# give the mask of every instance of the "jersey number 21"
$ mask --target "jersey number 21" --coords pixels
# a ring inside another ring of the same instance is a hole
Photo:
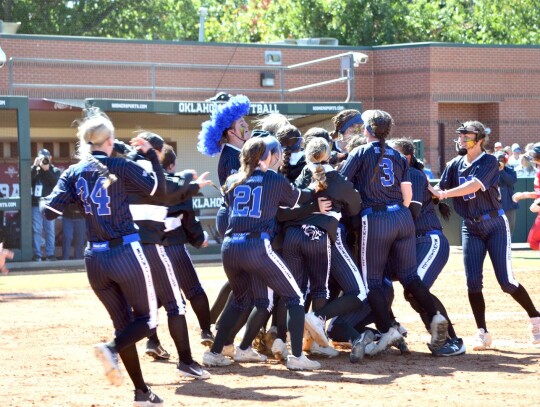
[[[247,217],[260,218],[261,214],[261,199],[263,187],[262,186],[258,186],[252,189],[249,185],[239,185],[234,190],[234,199],[232,216]]]

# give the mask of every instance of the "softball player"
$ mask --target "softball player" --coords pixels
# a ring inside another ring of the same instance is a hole
[[[203,122],[201,131],[198,136],[199,141],[197,147],[200,152],[206,155],[214,156],[220,152],[220,157],[218,165],[218,177],[220,186],[224,185],[228,176],[237,172],[240,167],[239,157],[241,148],[250,137],[249,126],[243,117],[249,113],[250,101],[246,96],[238,95],[228,99],[225,103],[218,106],[212,114],[210,120]],[[230,295],[231,291],[229,284],[225,283],[211,309],[211,320],[214,324],[223,310]],[[228,219],[227,207],[222,203],[216,217],[216,227],[221,237],[225,235]]]
[[[168,318],[168,328],[179,355],[179,362],[177,366],[177,372],[181,375],[198,379],[207,379],[211,375],[192,359],[185,313],[185,303],[181,293],[181,269],[176,267],[181,260],[180,253],[174,246],[167,249],[163,244],[166,231],[165,223],[167,215],[168,205],[182,202],[199,192],[199,188],[211,183],[205,179],[206,173],[192,183],[177,177],[166,177],[166,185],[167,193],[166,198],[158,198],[131,194],[130,199],[130,210],[139,230],[145,254],[149,261],[159,303],[166,309]],[[159,135],[148,132],[142,132],[135,138],[131,140],[132,147],[144,141],[150,143],[160,156],[165,142]],[[136,155],[133,159],[146,170],[147,161]]]
[[[338,226],[343,212],[353,216],[357,215],[360,210],[360,196],[351,183],[338,174],[327,162],[330,157],[330,145],[322,138],[314,138],[307,146],[305,152],[313,178],[312,182],[318,195],[328,197],[332,202],[332,210],[326,214],[316,213],[289,221],[283,225],[285,232],[283,255],[285,261],[293,273],[304,294],[307,292],[308,284],[312,299],[313,315],[308,316],[322,318],[323,322],[337,315],[346,313],[362,307],[367,299],[364,284],[358,271],[341,238],[341,230]],[[331,274],[343,290],[342,296],[328,303],[329,293],[328,281]],[[331,356],[337,356],[338,352],[312,341],[304,349]],[[285,347],[279,342],[274,342],[274,348]]]
[[[103,363],[107,377],[112,384],[121,385],[123,378],[118,365],[118,353],[135,387],[135,406],[162,405],[162,400],[149,389],[143,378],[135,345],[137,341],[150,335],[157,325],[157,302],[150,267],[142,249],[139,236],[129,209],[127,191],[146,195],[163,196],[165,192],[165,182],[156,152],[147,141],[142,141],[137,148],[151,161],[155,177],[136,164],[123,158],[110,158],[114,142],[114,128],[107,116],[91,109],[86,119],[79,124],[78,131],[80,162],[69,167],[61,176],[54,190],[42,203],[42,211],[49,220],[60,216],[67,205],[77,201],[84,209],[87,227],[88,247],[85,253],[85,264],[91,287],[109,313],[115,329],[115,340],[107,344],[102,343],[95,346],[96,355]]]
[[[292,206],[312,199],[312,191],[301,191],[292,187],[285,177],[268,169],[272,161],[280,158],[281,153],[277,156],[272,154],[272,150],[276,151],[280,145],[274,137],[253,138],[244,145],[241,154],[241,167],[239,172],[228,178],[225,188],[225,200],[230,209],[229,224],[226,237],[222,246],[222,255],[224,268],[232,288],[234,298],[231,305],[224,310],[212,350],[203,355],[203,363],[208,366],[223,366],[231,364],[230,360],[221,354],[225,340],[244,309],[252,307],[252,293],[253,285],[262,282],[286,300],[289,314],[289,330],[291,337],[292,354],[287,357],[287,368],[294,370],[311,370],[320,368],[319,364],[306,358],[302,351],[302,340],[304,325],[304,312],[302,294],[291,273],[282,260],[272,249],[270,239],[274,232],[276,212],[279,206]],[[314,338],[325,337],[323,327],[307,319],[305,325]],[[237,348],[236,356],[256,352],[249,347],[245,349]],[[269,306],[268,302],[261,304],[255,304],[256,308]]]
[[[438,313],[430,293],[416,272],[414,223],[408,207],[412,197],[412,188],[408,173],[408,165],[406,159],[385,143],[393,125],[393,120],[388,113],[378,110],[368,110],[361,115],[365,126],[364,133],[369,143],[359,147],[350,153],[341,170],[341,174],[351,181],[362,197],[362,229],[360,255],[363,278],[368,290],[368,300],[377,321],[377,327],[382,333],[380,348],[395,343],[402,339],[401,334],[393,327],[387,304],[382,293],[384,271],[388,258],[394,256],[398,267],[396,274],[403,287],[414,296],[426,311],[430,320],[431,342],[432,347],[438,349],[446,343],[448,321]]]
[[[511,295],[525,310],[530,318],[533,332],[533,343],[539,343],[540,315],[524,287],[518,283],[512,272],[511,259],[511,239],[508,221],[501,206],[498,187],[499,167],[495,157],[486,153],[483,146],[486,141],[486,132],[483,124],[477,121],[467,121],[455,131],[460,135],[456,141],[456,148],[459,155],[447,164],[435,193],[440,199],[453,198],[454,207],[457,213],[464,218],[462,229],[462,238],[465,268],[469,300],[478,329],[474,343],[473,350],[484,350],[492,345],[492,335],[488,332],[485,317],[485,301],[482,293],[483,263],[488,252],[492,262],[497,280],[503,291]]]
[[[198,320],[201,330],[201,344],[210,347],[215,338],[210,330],[211,320],[208,298],[200,282],[188,251],[185,245],[188,243],[197,248],[208,246],[208,235],[204,230],[193,209],[193,199],[188,199],[183,203],[171,202],[168,206],[167,217],[165,221],[165,233],[163,244],[177,271],[180,285],[186,297],[189,301]],[[163,150],[162,157],[162,164],[168,178],[177,179],[179,183],[185,174],[174,174],[175,168],[176,155],[171,147],[166,145]]]
[[[390,140],[390,145],[406,157],[410,166],[409,173],[412,184],[413,195],[409,208],[412,214],[415,225],[416,239],[416,253],[417,273],[427,288],[431,288],[446,264],[449,256],[449,243],[442,231],[442,226],[435,212],[435,206],[433,202],[432,195],[428,188],[429,183],[423,171],[423,164],[417,160],[414,154],[414,146],[411,141],[404,139]],[[441,302],[435,295],[431,294],[437,308],[448,321],[448,330],[449,336],[444,347],[432,350],[435,356],[451,356],[465,353],[466,349],[462,339],[458,338],[448,316],[445,308]],[[424,310],[411,294],[405,291],[405,298],[420,315],[425,325],[429,329],[430,322]],[[396,267],[391,258],[387,267],[391,274]]]
[[[305,155],[301,148],[303,139],[300,131],[294,126],[289,124],[282,127],[277,131],[276,136],[283,148],[284,153],[283,156],[283,164],[281,167],[280,172],[287,177],[287,178],[291,183],[295,181],[302,171],[306,163]]]

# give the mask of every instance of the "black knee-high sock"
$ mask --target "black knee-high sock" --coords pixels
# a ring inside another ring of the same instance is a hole
[[[210,330],[211,320],[211,313],[209,307],[209,303],[208,298],[205,292],[203,292],[193,297],[189,300],[192,308],[198,320],[201,330]]]
[[[478,328],[483,328],[487,332],[485,317],[485,303],[484,298],[482,292],[474,293],[469,292],[468,295],[469,300],[475,321]]]
[[[304,305],[305,309],[305,313],[309,312],[310,309],[312,304],[312,297],[310,293],[308,293],[305,298]]]
[[[149,390],[144,380],[141,369],[138,355],[135,343],[127,346],[119,353],[120,357],[129,376],[134,385],[135,389],[139,389],[146,393]]]
[[[325,298],[312,298],[312,310],[315,312],[323,308],[328,302],[329,301]]]
[[[114,341],[117,352],[123,351],[126,347],[134,344],[140,340],[150,335],[155,333],[155,329],[151,330],[148,326],[146,319],[137,319],[131,323],[121,332],[116,336]]]
[[[222,312],[226,306],[227,301],[232,290],[231,291],[230,283],[227,281],[222,287],[210,311],[211,317],[211,324],[215,324],[219,317]]]
[[[256,307],[251,313],[247,321],[245,333],[242,341],[239,346],[243,350],[247,349],[252,343],[262,326],[267,321],[270,314],[266,308]]]
[[[340,297],[328,303],[322,308],[314,312],[316,316],[321,316],[325,319],[328,320],[336,316],[341,315],[358,310],[363,306],[362,302],[356,295],[352,294],[347,294]]]
[[[215,353],[221,353],[225,344],[242,313],[243,312],[235,308],[230,304],[223,310],[221,317],[219,327],[216,334],[214,342],[212,346],[211,351]]]
[[[368,300],[372,310],[377,328],[380,332],[385,333],[390,329],[392,322],[389,313],[387,304],[382,289],[377,288],[370,290],[368,296]]]
[[[527,313],[530,318],[540,317],[540,314],[535,307],[528,293],[525,288],[520,284],[516,291],[512,294],[511,294],[515,301],[518,302]]]
[[[437,312],[433,299],[429,291],[422,281],[418,278],[409,283],[407,287],[403,287],[411,294],[425,311],[430,321]]]
[[[168,317],[168,321],[169,331],[172,338],[174,342],[179,355],[179,360],[189,365],[193,362],[189,341],[189,337],[186,319],[184,315],[173,315]]]
[[[157,328],[152,335],[148,336],[148,341],[157,346],[160,345],[160,341],[157,332]]]
[[[429,331],[430,330],[430,326],[431,320],[423,308],[418,301],[414,298],[412,294],[406,290],[404,292],[404,296],[406,300],[416,312],[420,315],[421,319],[424,324],[425,328]]]
[[[305,310],[303,306],[299,305],[295,305],[288,307],[288,329],[290,334],[291,346],[291,352],[295,357],[299,357],[302,353],[302,346],[304,327]]]
[[[252,310],[252,308],[247,308],[241,312],[239,317],[232,329],[225,343],[227,345],[233,344],[236,336],[241,329],[246,323]],[[220,323],[221,325],[222,318],[220,318]]]
[[[284,343],[286,342],[287,326],[287,309],[285,301],[281,297],[276,308],[276,316],[277,338],[281,339]]]
[[[329,335],[333,341],[342,342],[353,342],[362,334],[353,327],[347,323],[341,322],[333,324]]]
[[[450,338],[456,338],[457,336],[452,323],[444,306],[442,303],[435,295],[431,294],[434,302],[438,311],[445,317],[448,322],[448,334]]]

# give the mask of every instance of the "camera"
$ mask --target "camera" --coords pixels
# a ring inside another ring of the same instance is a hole
[[[50,163],[50,162],[49,158],[48,158],[44,156],[40,156],[41,164],[45,165],[49,165]]]

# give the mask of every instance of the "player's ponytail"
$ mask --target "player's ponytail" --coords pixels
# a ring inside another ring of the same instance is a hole
[[[78,142],[78,148],[75,156],[81,160],[88,160],[94,164],[100,177],[106,178],[102,185],[105,189],[111,184],[118,180],[116,176],[110,173],[108,168],[104,164],[91,154],[91,151],[97,150],[109,139],[114,137],[114,127],[107,115],[97,108],[93,107],[82,111],[85,115],[84,119],[76,120],[73,124],[78,126],[77,132]]]
[[[393,126],[394,122],[389,113],[381,110],[368,110],[361,115],[364,122],[366,131],[373,137],[375,137],[380,143],[380,154],[377,161],[371,181],[373,182],[378,173],[380,165],[386,151],[386,146],[385,141],[389,136]]]
[[[275,136],[283,148],[284,153],[283,160],[283,164],[280,169],[280,172],[287,177],[289,176],[291,154],[300,151],[303,139],[302,135],[298,128],[290,124],[287,124],[279,128]]]
[[[225,193],[227,193],[235,189],[239,185],[245,182],[253,173],[257,169],[262,158],[266,151],[266,144],[263,138],[257,137],[248,139],[242,148],[240,155],[241,166],[237,174],[233,174],[232,176],[240,176],[237,180],[231,184],[227,190],[226,183],[222,188]]]
[[[326,189],[328,186],[326,176],[326,172],[324,166],[328,161],[330,156],[330,147],[327,141],[322,138],[313,138],[308,144],[305,151],[306,159],[309,163],[309,167],[312,171],[313,175],[312,180],[312,186],[314,186],[315,193]]]

